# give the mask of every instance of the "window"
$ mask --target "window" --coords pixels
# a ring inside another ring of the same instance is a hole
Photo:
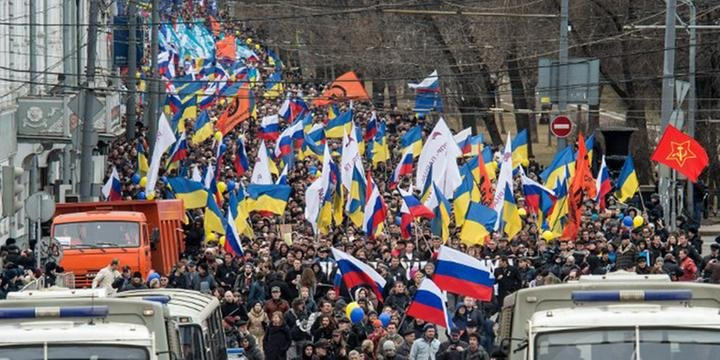
[[[0,360],[80,360],[84,359],[93,360],[149,360],[149,354],[146,348],[133,346],[81,344],[67,345],[43,344],[32,344],[28,345],[24,345],[0,347]],[[45,347],[47,345],[47,358],[44,357]]]
[[[181,352],[182,350],[181,360],[199,360],[204,359],[203,335],[200,326],[196,325],[179,325]]]
[[[65,248],[82,247],[139,247],[140,228],[138,223],[134,222],[106,221],[66,223],[55,225],[53,235]]]
[[[683,360],[687,359],[702,360],[717,359],[717,355],[720,351],[720,332],[715,330],[677,328],[673,329],[645,328],[640,327],[602,330],[581,330],[556,332],[538,335],[536,339],[536,360],[558,360],[571,359],[594,360],[616,360],[620,359],[635,360],[645,359],[662,360]]]

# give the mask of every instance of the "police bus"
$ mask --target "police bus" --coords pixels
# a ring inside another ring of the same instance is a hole
[[[505,298],[501,314],[498,341],[506,359],[527,360],[581,359],[585,360],[612,359],[640,360],[645,359],[686,359],[703,360],[718,359],[720,352],[720,285],[686,282],[671,282],[667,275],[641,275],[620,271],[603,275],[582,276],[579,280],[567,283],[523,289]]]
[[[131,298],[156,299],[161,301],[165,298],[170,315],[179,325],[183,359],[210,360],[225,360],[227,351],[223,323],[223,319],[220,307],[220,302],[214,297],[197,291],[180,289],[148,289],[146,290],[134,290],[122,292],[114,296],[121,298]]]
[[[34,291],[10,293],[8,300],[0,301],[0,360],[103,359],[116,359],[120,353],[123,359],[134,360],[174,360],[179,358],[180,350],[177,326],[170,316],[167,307],[158,302],[104,297],[102,291],[66,290]]]

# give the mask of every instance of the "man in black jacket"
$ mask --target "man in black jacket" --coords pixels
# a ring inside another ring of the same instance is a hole
[[[498,303],[502,304],[506,296],[520,289],[522,284],[522,280],[518,271],[514,266],[509,265],[508,258],[503,256],[500,259],[498,268],[496,268],[494,273],[498,286]]]

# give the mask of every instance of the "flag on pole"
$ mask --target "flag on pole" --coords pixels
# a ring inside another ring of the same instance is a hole
[[[708,155],[702,145],[694,139],[671,125],[668,125],[656,148],[651,158],[652,160],[663,164],[679,172],[687,177],[693,182],[697,182],[697,178],[708,165],[709,161]]]
[[[105,198],[109,201],[122,200],[122,187],[120,179],[117,171],[114,166],[112,172],[102,189],[102,193]]]
[[[342,279],[349,291],[358,286],[365,285],[369,287],[381,302],[383,298],[383,291],[387,281],[371,267],[358,259],[349,254],[332,247],[332,253],[338,268],[342,275]]]
[[[450,330],[452,329],[453,325],[446,305],[447,301],[446,294],[442,292],[438,286],[430,278],[424,278],[417,290],[413,299],[407,309],[406,315],[432,323]]]
[[[167,120],[164,113],[161,113],[159,123],[155,144],[152,154],[151,161],[148,172],[145,190],[146,195],[154,193],[155,186],[158,178],[158,174],[162,157],[162,156],[172,144],[174,144],[176,140],[174,133]]]

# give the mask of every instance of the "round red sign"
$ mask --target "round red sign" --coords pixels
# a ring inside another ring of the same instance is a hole
[[[559,115],[552,120],[550,124],[550,130],[553,135],[560,138],[565,138],[571,133],[573,125],[571,121],[568,117],[563,115]]]

